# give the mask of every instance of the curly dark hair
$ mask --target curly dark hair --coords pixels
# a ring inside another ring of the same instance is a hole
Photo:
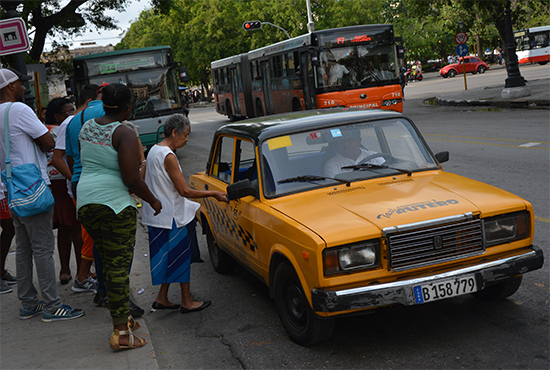
[[[56,124],[55,114],[60,114],[64,107],[68,104],[72,104],[71,100],[67,98],[63,98],[55,98],[50,101],[47,107],[45,118],[45,123],[49,125]]]

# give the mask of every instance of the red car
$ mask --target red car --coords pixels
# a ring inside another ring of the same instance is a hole
[[[450,64],[440,69],[440,75],[445,78],[449,77],[453,77],[458,74],[464,72],[464,67],[465,65],[466,72],[470,72],[473,74],[480,73],[484,73],[489,67],[485,62],[477,57],[473,56],[467,56],[460,59],[458,63]],[[462,59],[464,59],[464,66],[462,64]]]

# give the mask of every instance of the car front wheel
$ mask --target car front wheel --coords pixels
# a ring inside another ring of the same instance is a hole
[[[456,71],[452,69],[450,71],[449,69],[448,75],[450,78],[451,76],[451,78],[456,76]]]
[[[488,286],[484,289],[480,291],[472,294],[474,297],[485,300],[491,301],[495,301],[502,300],[514,294],[519,288],[522,282],[522,275],[520,276],[514,277],[505,281]]]
[[[299,280],[291,264],[287,262],[283,262],[277,267],[274,278],[273,284],[273,288],[275,303],[280,319],[285,329],[293,341],[301,345],[306,346],[321,342],[328,339],[332,334],[335,324],[335,319],[322,319],[316,316],[311,308],[303,290]]]

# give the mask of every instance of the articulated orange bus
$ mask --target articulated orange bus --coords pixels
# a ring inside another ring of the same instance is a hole
[[[350,107],[388,109],[402,112],[403,108],[401,87],[399,83],[398,58],[403,56],[398,52],[392,24],[355,26],[316,31],[238,55],[215,61],[211,63],[216,111],[221,114],[226,115],[233,121],[239,118],[253,117],[286,112],[331,107]]]

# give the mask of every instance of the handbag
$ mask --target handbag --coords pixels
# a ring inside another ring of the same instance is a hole
[[[54,199],[50,189],[46,184],[42,177],[42,173],[35,163],[29,163],[13,167],[11,166],[9,136],[9,110],[12,104],[11,102],[5,110],[4,121],[4,129],[6,158],[5,162],[6,166],[6,170],[2,171],[1,177],[7,191],[8,206],[11,212],[19,217],[27,217],[32,216],[49,211],[54,204]],[[38,164],[38,158],[35,146],[35,156]]]

